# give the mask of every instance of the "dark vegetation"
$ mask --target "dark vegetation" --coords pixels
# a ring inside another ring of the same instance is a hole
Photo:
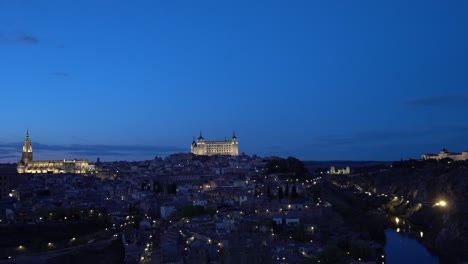
[[[53,258],[47,261],[47,264],[61,264],[65,263],[70,264],[79,264],[83,263],[94,264],[109,264],[107,263],[117,264],[124,263],[125,251],[122,243],[118,240],[114,240],[107,246],[98,248],[89,246],[72,253],[65,255]]]
[[[63,248],[85,243],[90,239],[98,239],[108,237],[111,231],[107,231],[105,235],[102,231],[102,225],[93,220],[86,221],[64,222],[47,223],[31,225],[27,224],[19,225],[0,226],[0,237],[9,239],[0,239],[0,256],[5,257],[10,255],[36,253]],[[17,250],[20,245],[24,247],[24,250]],[[48,243],[52,243],[51,247]]]
[[[187,218],[191,218],[199,216],[207,215],[211,216],[215,214],[216,213],[216,209],[212,208],[205,208],[202,206],[194,206],[188,205],[190,206],[185,206],[180,210],[181,217]]]
[[[285,159],[279,158],[270,159],[267,163],[265,167],[267,174],[282,173],[287,174],[293,179],[300,179],[307,175],[309,171],[305,167],[303,162],[293,157],[289,157]]]
[[[383,201],[381,201],[374,199],[368,199],[367,195],[357,195],[350,192],[346,192],[340,189],[328,182],[324,182],[322,189],[322,197],[333,204],[333,209],[341,215],[345,220],[347,222],[352,225],[353,229],[358,232],[367,233],[370,239],[381,243],[385,243],[385,231],[388,221],[384,212],[376,210],[377,207],[381,205]]]

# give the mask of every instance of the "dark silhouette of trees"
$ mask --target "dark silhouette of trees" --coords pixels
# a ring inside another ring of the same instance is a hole
[[[291,198],[297,198],[298,196],[297,191],[295,183],[292,187],[291,192]]]
[[[300,178],[304,176],[308,173],[308,170],[305,168],[304,163],[296,158],[292,157],[288,157],[287,159],[277,158],[269,160],[265,166],[267,175],[268,174],[277,173],[286,173],[291,175],[291,178],[295,179]]]
[[[187,218],[192,218],[197,216],[206,215],[212,215],[216,213],[216,209],[210,208],[205,208],[202,206],[194,206],[190,205],[188,206],[184,206],[181,210],[181,216]]]
[[[177,185],[175,184],[168,184],[167,187],[167,193],[170,194],[174,194],[174,196],[177,192]]]
[[[279,201],[280,201],[282,200],[284,196],[283,192],[283,188],[281,187],[282,186],[278,187],[278,196],[277,196]]]

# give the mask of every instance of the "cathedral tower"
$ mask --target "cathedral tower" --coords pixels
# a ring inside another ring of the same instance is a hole
[[[33,153],[31,140],[29,135],[29,131],[28,130],[26,136],[25,141],[23,146],[22,157],[21,162],[25,164],[26,164],[33,160]]]

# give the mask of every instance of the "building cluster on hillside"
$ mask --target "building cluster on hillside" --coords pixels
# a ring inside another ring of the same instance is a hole
[[[149,263],[152,259],[164,263],[180,263],[188,260],[213,261],[225,259],[242,259],[248,251],[250,257],[256,259],[273,258],[272,262],[293,262],[302,260],[321,249],[319,225],[326,224],[323,215],[330,211],[327,204],[310,196],[307,190],[321,179],[294,180],[283,174],[265,175],[264,168],[268,159],[248,155],[228,156],[222,155],[208,156],[179,153],[163,158],[137,162],[95,162],[96,173],[87,175],[66,173],[58,174],[15,174],[23,181],[17,182],[0,204],[0,218],[3,223],[26,223],[33,224],[75,221],[82,221],[101,214],[110,220],[115,233],[121,235],[125,251],[125,262],[130,263]],[[138,229],[125,228],[135,225],[136,220]],[[63,215],[63,211],[75,213]],[[258,245],[263,245],[262,250],[258,250]]]
[[[319,254],[329,239],[350,234],[349,229],[341,228],[343,224],[333,211],[329,202],[320,200],[320,176],[273,172],[271,166],[278,158],[264,158],[238,154],[238,142],[235,134],[230,141],[205,141],[202,135],[192,146],[192,153],[177,153],[164,158],[132,162],[124,161],[88,163],[84,170],[75,167],[57,171],[62,163],[33,163],[31,142],[28,133],[20,164],[0,168],[0,224],[50,225],[91,221],[101,224],[104,229],[92,235],[85,235],[81,241],[93,242],[98,238],[120,239],[123,249],[125,263],[171,263],[200,262],[297,263],[311,258]],[[349,174],[350,169],[332,169],[327,174]]]

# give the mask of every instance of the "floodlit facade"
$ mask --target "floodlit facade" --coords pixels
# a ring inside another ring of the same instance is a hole
[[[40,160],[37,161],[33,160],[33,152],[31,139],[28,131],[26,135],[25,143],[24,143],[22,151],[22,156],[21,160],[18,164],[17,169],[18,173],[50,173],[54,174],[63,173],[68,173],[85,174],[94,171],[94,165],[90,165],[86,160]]]
[[[191,145],[191,153],[197,155],[207,155],[209,156],[214,155],[218,155],[239,156],[239,142],[234,132],[232,139],[228,140],[209,141],[204,139],[200,132],[199,138],[195,142],[195,138]]]
[[[335,175],[348,175],[352,172],[351,171],[349,166],[345,168],[339,169],[338,169],[333,166],[330,169],[329,173]]]
[[[468,160],[468,151],[464,151],[461,153],[457,153],[449,152],[448,150],[444,149],[442,149],[439,154],[426,154],[422,155],[422,159],[425,160],[432,159],[439,160],[447,158],[449,158],[455,161],[463,161]]]

